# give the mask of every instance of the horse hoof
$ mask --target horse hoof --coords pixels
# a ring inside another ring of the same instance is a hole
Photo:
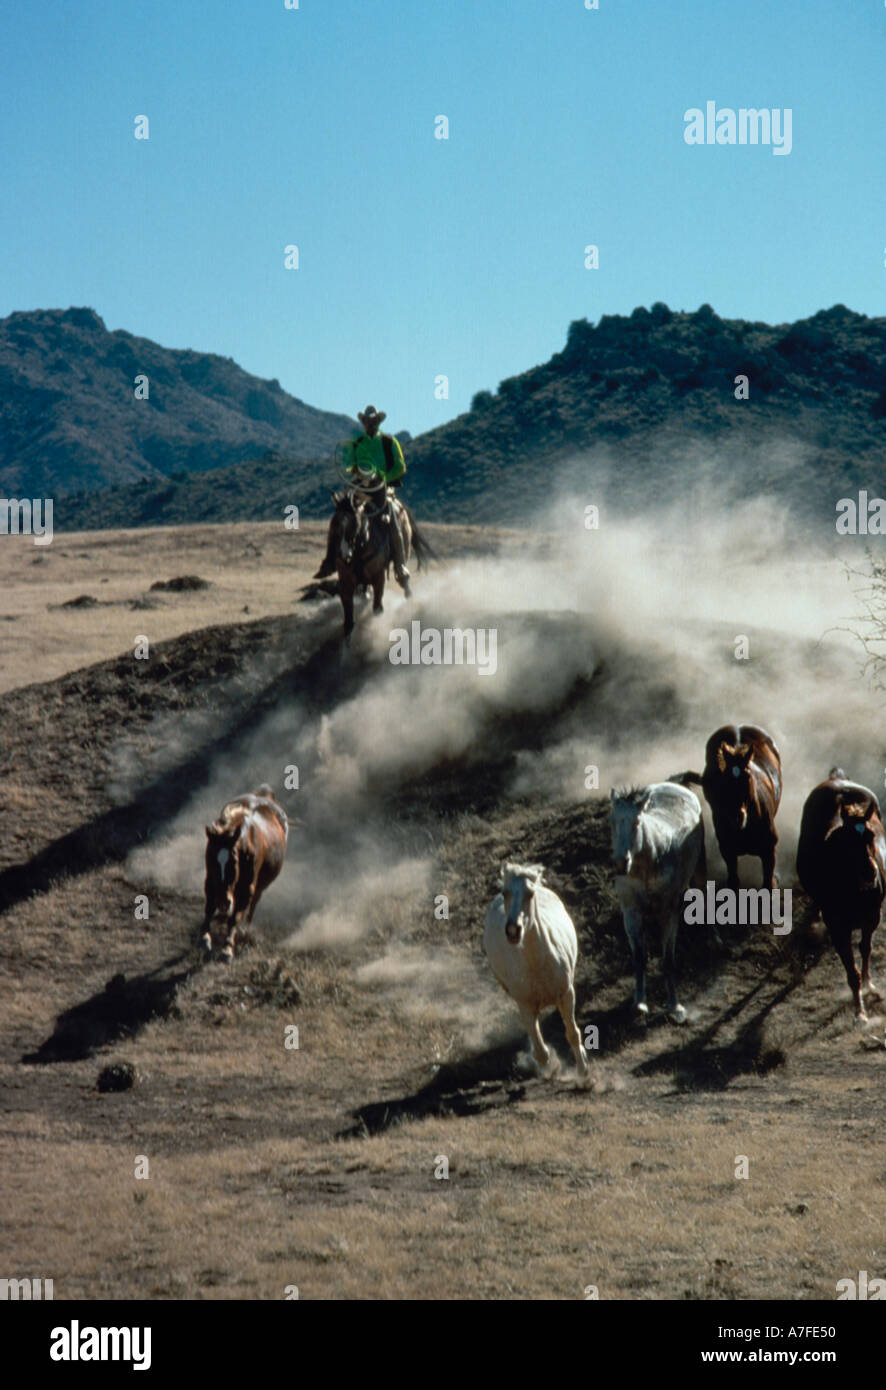
[[[855,1017],[855,1025],[861,1027],[867,1027],[869,1020],[866,1010],[862,1009],[857,1011]]]
[[[648,1005],[644,1003],[634,1006],[633,1022],[638,1026],[645,1027],[648,1022]]]
[[[870,1002],[877,1002],[882,1001],[883,996],[879,989],[870,981],[864,989],[864,992]]]
[[[211,957],[212,952],[212,941],[211,936],[207,931],[201,938],[199,944],[205,958]]]
[[[683,1005],[677,1005],[669,1014],[670,1021],[677,1025],[682,1025],[686,1023],[687,1019],[687,1013]]]
[[[222,951],[219,958],[221,962],[227,965],[232,964],[234,955],[233,950],[230,946],[226,946]]]
[[[533,1052],[532,1057],[532,1061],[537,1075],[545,1079],[548,1079],[555,1074],[559,1067],[558,1059],[554,1053],[548,1053],[542,1060]]]

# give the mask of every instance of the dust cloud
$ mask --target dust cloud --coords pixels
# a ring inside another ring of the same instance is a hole
[[[132,877],[196,894],[202,887],[203,828],[227,800],[268,780],[299,825],[293,828],[285,871],[263,899],[258,921],[295,949],[331,948],[377,937],[380,958],[362,970],[361,983],[402,992],[469,1031],[490,1005],[473,978],[453,969],[450,949],[407,940],[419,924],[433,922],[437,841],[432,809],[385,822],[383,796],[444,765],[456,769],[468,788],[477,779],[500,776],[500,797],[575,802],[625,783],[646,784],[687,769],[702,770],[705,739],[725,721],[760,723],[776,740],[785,765],[778,868],[783,885],[793,883],[797,825],[804,799],[834,763],[876,791],[884,784],[884,739],[878,729],[883,697],[860,676],[861,650],[847,629],[856,625],[860,604],[829,533],[816,551],[773,497],[737,502],[711,486],[694,490],[692,500],[625,521],[601,514],[596,529],[585,526],[587,497],[560,495],[526,532],[491,540],[489,556],[450,560],[417,575],[411,602],[389,587],[382,618],[360,609],[352,648],[342,657],[343,694],[325,705],[287,699],[215,762],[209,784],[197,790],[162,840],[131,855]],[[495,630],[497,670],[484,678],[475,665],[392,664],[389,658],[397,629],[427,629]],[[723,871],[706,811],[711,870]],[[298,789],[285,790],[286,768],[298,767]],[[587,768],[596,768],[599,791],[587,790]],[[191,735],[184,727],[178,731],[178,754]],[[759,865],[744,861],[752,883]],[[477,903],[478,934],[485,904]]]

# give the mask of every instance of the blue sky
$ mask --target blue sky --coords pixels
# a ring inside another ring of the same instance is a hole
[[[161,0],[130,6],[119,0],[44,0],[5,8],[0,54],[0,317],[14,310],[89,304],[108,324],[174,347],[220,353],[314,405],[352,415],[369,401],[388,411],[388,428],[419,432],[467,410],[473,393],[544,360],[563,346],[569,322],[663,301],[679,310],[708,302],[723,316],[784,322],[841,302],[870,316],[886,314],[886,8],[879,0],[605,0],[592,12],[579,0],[302,0],[295,11],[279,0]],[[763,146],[689,146],[683,141],[684,111],[712,99],[721,107],[792,108],[794,148],[786,158]],[[150,140],[133,139],[135,116],[150,119]],[[599,246],[600,268],[584,269],[584,246]],[[285,245],[299,246],[299,269],[284,269]],[[435,117],[451,122],[448,141],[434,139]],[[449,377],[449,399],[435,399],[435,377]]]

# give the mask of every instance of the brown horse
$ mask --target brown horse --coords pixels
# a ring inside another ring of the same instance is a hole
[[[251,922],[262,893],[280,872],[285,857],[289,827],[286,813],[276,800],[271,787],[264,783],[254,792],[227,802],[215,824],[206,826],[207,845],[206,849],[205,910],[200,942],[206,957],[212,954],[211,926],[216,918],[223,920],[227,938],[220,959],[229,964],[233,959],[238,927],[243,919]]]
[[[354,594],[358,588],[371,586],[373,593],[373,614],[383,612],[383,597],[388,569],[393,559],[390,525],[375,494],[350,488],[343,492],[333,494],[336,509],[332,523],[340,595],[344,616],[344,637],[348,639],[354,627]],[[419,531],[408,509],[402,504],[394,502],[399,508],[399,521],[406,564],[413,550],[420,568],[425,557],[433,553]]]
[[[773,739],[761,728],[751,725],[729,725],[718,729],[706,742],[704,775],[691,772],[683,773],[672,779],[686,785],[692,783],[701,785],[711,810],[718,843],[726,865],[729,888],[738,889],[737,862],[739,855],[757,856],[761,859],[763,886],[772,891],[775,887],[775,856],[778,837],[774,820],[781,799],[782,777],[780,756]]]
[[[882,998],[870,979],[870,962],[873,933],[878,927],[886,889],[886,842],[877,797],[868,788],[848,781],[840,768],[832,768],[827,780],[816,787],[809,795],[803,809],[797,857],[797,873],[804,888],[821,912],[832,942],[843,963],[859,1022],[867,1020],[862,994],[863,990],[873,1001]],[[853,958],[852,931],[861,930],[861,976]]]

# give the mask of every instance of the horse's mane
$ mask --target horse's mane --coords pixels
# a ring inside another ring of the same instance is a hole
[[[227,837],[240,829],[247,818],[259,811],[264,811],[274,814],[284,828],[289,828],[285,811],[277,802],[272,789],[268,783],[264,783],[249,795],[256,804],[245,804],[243,798],[233,800],[225,805],[219,817],[209,828],[212,834]]]
[[[613,788],[613,801],[632,805],[640,805],[645,798],[649,790],[648,786],[642,786],[632,785],[632,786],[620,788]]]
[[[241,827],[245,819],[250,812],[250,808],[238,803],[230,803],[223,808],[220,816],[209,828],[213,835],[228,836]]]
[[[518,877],[524,877],[534,880],[537,886],[543,883],[544,866],[538,864],[522,865],[512,862],[503,864],[500,876],[500,882],[501,886]]]

